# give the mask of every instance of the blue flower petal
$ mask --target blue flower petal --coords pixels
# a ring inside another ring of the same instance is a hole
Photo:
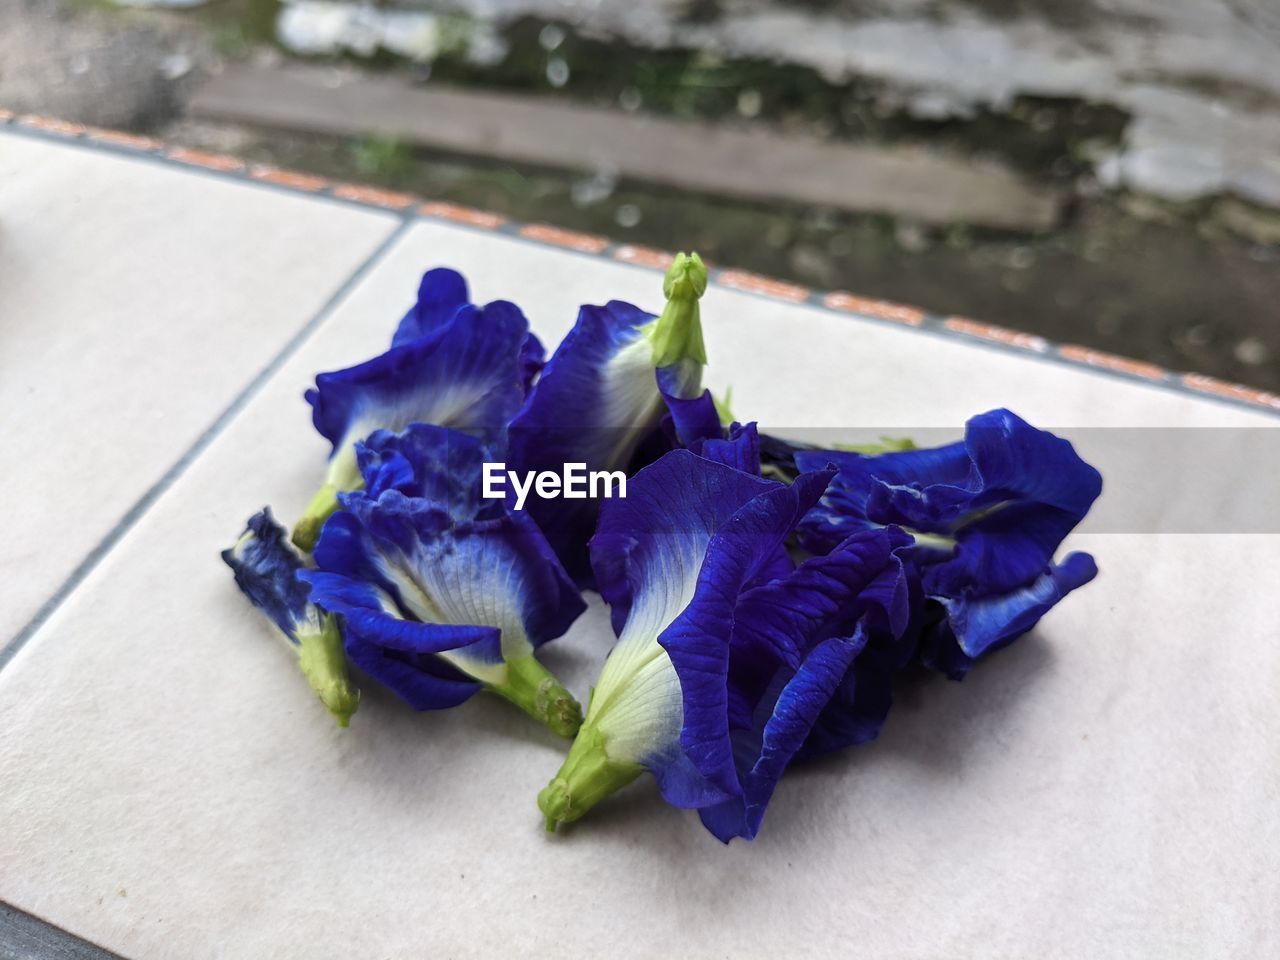
[[[698,809],[725,802],[729,798],[727,794],[704,776],[674,740],[666,749],[648,754],[641,759],[641,763],[654,776],[663,799],[672,806],[682,809]]]
[[[367,496],[377,499],[386,490],[396,490],[410,498],[422,499],[446,506],[454,520],[500,517],[505,513],[503,500],[482,498],[484,465],[495,458],[488,447],[478,439],[449,428],[419,423],[411,425],[402,432],[378,431],[357,445],[357,460]]]
[[[708,459],[729,465],[748,473],[759,476],[762,472],[760,442],[755,423],[740,424],[735,422],[728,429],[724,438],[707,439],[693,448],[696,453]]]
[[[480,466],[487,454],[479,440],[445,428],[415,423],[401,434],[376,433],[360,448],[360,462],[369,489],[341,495],[342,509],[327,520],[314,554],[320,572],[308,574],[318,604],[344,617],[352,658],[367,668],[382,650],[381,678],[412,703],[426,703],[442,677],[436,657],[475,680],[501,688],[510,679],[505,664],[526,659],[535,647],[564,633],[586,606],[533,521],[522,513],[508,513],[502,502],[479,497]],[[431,674],[421,685],[413,679],[414,671]]]
[[[917,514],[890,510],[879,512],[874,509],[875,495],[887,489],[906,497],[914,493],[917,499],[926,495],[935,484],[950,490],[970,477],[971,462],[963,443],[954,443],[938,448],[892,452],[873,456],[837,450],[794,450],[793,455],[796,468],[803,472],[835,466],[839,471],[820,504],[801,524],[801,542],[813,552],[823,552],[857,531],[890,524],[899,524],[928,532],[950,532],[951,517],[928,521],[925,526],[915,527],[911,521],[923,522]]]
[[[602,507],[599,525],[589,545],[598,590],[610,607],[615,633],[621,633],[638,598],[658,598],[674,607],[663,621],[664,625],[686,605],[696,582],[697,572],[713,535],[743,504],[781,485],[700,458],[688,451],[676,450],[638,472],[629,482],[627,498],[607,501]]]
[[[447,268],[436,268],[426,272],[421,279],[416,304],[405,314],[394,335],[391,346],[397,347],[433,333],[450,322],[460,308],[470,303],[466,281],[459,272]]]
[[[661,390],[662,398],[667,409],[667,415],[663,421],[676,445],[691,449],[706,440],[721,440],[724,434],[719,414],[709,388],[696,397],[686,398]]]
[[[982,591],[1000,591],[1019,586],[1043,570],[1068,532],[1079,523],[1101,491],[1101,475],[1077,455],[1068,441],[1035,428],[1005,409],[973,417],[967,424],[964,442],[930,450],[912,450],[869,457],[826,450],[796,453],[796,463],[802,470],[831,462],[841,469],[822,504],[802,525],[802,543],[818,552],[854,530],[876,525],[893,524],[955,541],[954,556],[930,566],[925,587],[930,594],[953,594],[979,584]]]
[[[299,572],[299,578],[311,586],[312,600],[324,609],[343,617],[350,635],[381,648],[415,654],[436,654],[467,648],[468,658],[494,664],[501,660],[501,630],[496,627],[470,624],[428,623],[404,619],[392,597],[366,582],[329,572],[305,570]]]
[[[516,306],[497,300],[482,309],[469,305],[461,307],[450,322],[434,333],[399,346],[374,359],[349,369],[317,376],[317,388],[306,393],[316,429],[334,444],[329,482],[340,489],[350,489],[356,481],[354,444],[379,429],[400,430],[414,422],[448,426],[471,433],[500,446],[506,425],[524,399],[520,356],[528,325]]]
[[[817,645],[788,679],[772,703],[762,704],[762,712],[768,717],[758,735],[746,730],[740,733],[739,755],[755,758],[741,777],[742,789],[740,794],[723,803],[702,808],[699,812],[704,825],[724,843],[737,836],[749,840],[757,835],[766,808],[778,781],[809,735],[814,725],[867,639],[860,623],[851,637],[830,637]]]
[[[416,655],[366,642],[356,636],[347,636],[345,648],[349,659],[369,676],[388,688],[412,708],[419,711],[445,709],[459,705],[483,689],[483,685],[454,670],[437,657]]]
[[[680,681],[684,714],[680,743],[695,767],[715,786],[732,794],[740,791],[729,729],[729,682],[731,632],[736,619],[735,605],[742,590],[774,556],[801,517],[813,506],[829,480],[831,473],[808,473],[788,487],[761,481],[770,487],[738,509],[719,526],[707,547],[693,597],[680,615],[660,634],[658,641],[670,657]],[[704,473],[720,465],[702,461]]]
[[[221,557],[233,570],[236,584],[249,600],[267,616],[293,644],[298,644],[297,632],[299,624],[308,620],[308,588],[295,577],[302,566],[301,559],[289,544],[284,530],[274,519],[269,508],[264,509],[249,519],[245,533],[233,548],[222,552]]]
[[[362,524],[354,514],[345,510],[340,510],[327,520],[313,554],[313,559],[320,570],[338,574],[367,583],[388,594],[394,592],[394,585],[383,578],[373,542],[366,534]]]
[[[882,730],[893,701],[893,685],[904,664],[916,649],[914,638],[891,640],[879,649],[869,645],[862,650],[843,678],[813,726],[803,746],[796,754],[796,760],[809,759],[874,740]]]
[[[911,613],[907,571],[897,552],[911,541],[897,527],[857,533],[828,554],[807,559],[788,576],[767,582],[744,592],[736,602],[733,638],[736,649],[773,651],[776,663],[796,668],[809,645],[834,634],[850,632],[856,622],[866,619],[872,628],[897,638],[906,632]]]
[[[391,346],[398,347],[434,333],[447,326],[461,308],[470,304],[466,281],[459,272],[446,268],[436,268],[425,273],[420,283],[417,302],[404,316],[393,338]],[[530,331],[521,344],[519,359],[520,380],[525,394],[541,369],[545,359],[544,347],[538,338]]]
[[[576,323],[546,365],[527,402],[510,426],[507,462],[516,471],[561,471],[565,463],[583,463],[588,471],[627,470],[638,448],[657,430],[666,411],[659,389],[659,375],[676,396],[696,393],[701,367],[684,361],[667,371],[654,371],[652,346],[643,330],[655,317],[628,303],[613,300],[604,306],[582,306]],[[586,543],[594,529],[598,505],[593,499],[530,498],[525,509],[534,517],[573,576],[583,582],[590,577]]]
[[[1097,565],[1088,553],[1076,552],[1068,555],[1060,565],[1051,565],[1040,575],[1024,586],[1004,593],[980,597],[967,595],[939,600],[947,613],[947,619],[931,629],[923,645],[922,658],[927,665],[957,679],[962,678],[983,655],[1007,645],[1034,627],[1042,616],[1073,590],[1091,581],[1097,574]]]

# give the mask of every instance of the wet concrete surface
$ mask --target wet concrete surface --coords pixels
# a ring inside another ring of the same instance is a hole
[[[560,173],[516,164],[427,153],[386,138],[310,135],[192,122],[184,113],[190,91],[234,57],[281,59],[282,53],[259,46],[280,5],[260,0],[220,0],[199,15],[107,10],[104,0],[13,0],[0,6],[0,106],[166,136],[194,145],[247,154],[250,158],[388,186],[668,249],[695,247],[715,261],[825,288],[843,288],[961,315],[1274,390],[1280,381],[1280,220],[1255,205],[1222,195],[1177,204],[1106,184],[1084,143],[1118,143],[1118,128],[1098,121],[1087,102],[1016,100],[1001,112],[928,124],[878,115],[873,100],[864,101],[866,121],[839,127],[821,85],[779,67],[781,106],[740,96],[769,73],[735,73],[713,63],[683,109],[684,90],[674,90],[666,114],[727,112],[726,122],[831,132],[834,137],[876,136],[965,148],[1015,162],[1075,195],[1058,227],[1041,233],[992,232],[961,223],[945,227],[815,207],[733,201],[622,180],[609,170]],[[407,70],[430,84],[450,75],[449,62],[439,61],[433,74],[374,57],[377,69]],[[450,82],[481,86],[484,77],[457,67]],[[548,63],[575,39],[569,38],[538,54]],[[730,97],[716,84],[726,75],[739,84]],[[636,73],[651,62],[641,55],[624,69]],[[1071,116],[1090,117],[1070,137]],[[673,61],[653,62],[657,78]],[[540,88],[555,97],[555,83]]]

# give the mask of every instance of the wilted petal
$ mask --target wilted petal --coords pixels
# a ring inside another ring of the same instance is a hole
[[[221,554],[223,559],[232,569],[237,584],[246,597],[270,619],[297,653],[299,666],[319,698],[345,728],[357,707],[360,694],[351,681],[343,653],[341,632],[333,618],[318,608],[311,599],[307,585],[298,579],[303,561],[287,542],[283,528],[275,522],[268,507],[250,518],[245,532],[235,546]]]
[[[298,630],[312,623],[316,612],[309,602],[308,587],[297,580],[296,573],[302,566],[301,557],[288,545],[283,529],[275,520],[269,508],[265,508],[248,520],[245,532],[232,548],[221,553],[222,558],[232,569],[237,585],[245,596],[271,620],[289,642],[296,645]]]

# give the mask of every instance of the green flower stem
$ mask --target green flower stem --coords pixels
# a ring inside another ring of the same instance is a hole
[[[558,824],[573,822],[581,817],[600,801],[635,780],[645,769],[637,763],[611,760],[607,755],[602,736],[594,726],[584,726],[579,732],[562,767],[554,779],[538,795],[538,805],[546,820],[546,831],[554,832]]]
[[[713,393],[712,400],[722,427],[728,428],[737,418],[732,409],[732,401],[733,389],[731,384],[724,392],[723,396],[717,396]]]
[[[325,521],[339,509],[338,495],[340,491],[334,484],[326,483],[316,494],[309,503],[302,516],[294,526],[291,536],[292,543],[305,553],[311,553],[314,549]]]
[[[919,449],[911,438],[896,438],[888,436],[880,436],[880,443],[851,444],[845,443],[837,443],[833,445],[833,449],[870,456],[893,452],[900,452]]]
[[[571,738],[577,733],[582,721],[582,710],[579,704],[557,679],[539,663],[533,654],[507,663],[506,679],[501,684],[490,684],[488,688],[519,707],[559,736]]]
[[[318,631],[298,634],[300,668],[318,697],[336,718],[340,727],[346,728],[359,702],[359,692],[351,680],[343,646],[341,632],[334,617],[323,615]]]
[[[706,290],[708,272],[697,253],[686,255],[679,252],[664,278],[663,288],[667,301],[661,315],[647,326],[646,332],[653,349],[653,363],[655,367],[666,367],[686,359],[705,365],[707,361],[700,318],[699,300]]]

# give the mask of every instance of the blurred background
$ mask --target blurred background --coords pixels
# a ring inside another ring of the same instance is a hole
[[[664,249],[698,249],[710,260],[805,284],[897,300],[1274,390],[1280,389],[1280,0],[274,0],[0,0],[0,104],[335,177],[367,182]]]

